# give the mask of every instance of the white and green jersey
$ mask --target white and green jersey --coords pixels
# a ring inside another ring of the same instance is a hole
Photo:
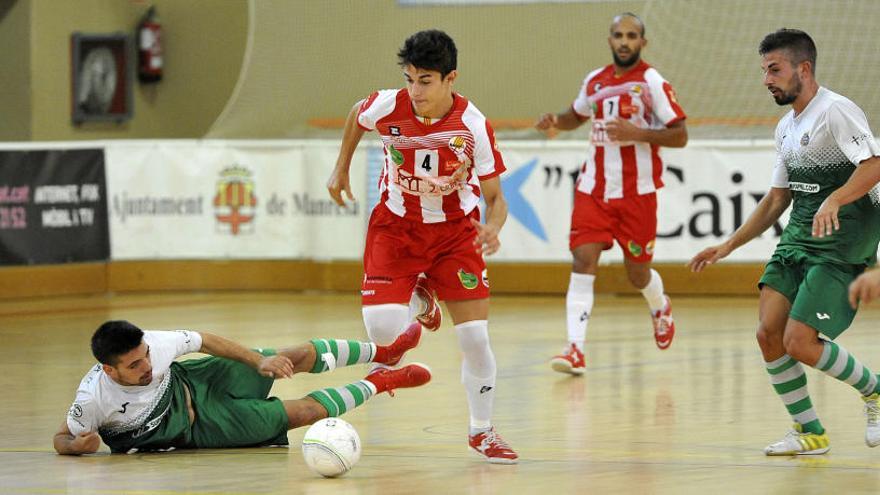
[[[876,186],[869,194],[841,208],[838,215],[841,228],[830,236],[819,238],[811,235],[813,217],[826,197],[845,183],[862,161],[880,155],[880,146],[876,143],[863,111],[850,100],[825,88],[819,88],[818,92],[803,111],[795,117],[793,109],[781,119],[776,129],[777,162],[773,172],[771,187],[790,189],[793,200],[791,215],[777,248],[777,252],[794,250],[837,262],[851,264],[872,264],[876,259],[877,245],[880,238],[880,190]]]
[[[77,391],[76,398],[68,413],[67,424],[72,434],[97,431],[113,452],[123,452],[152,445],[173,445],[189,434],[189,419],[183,381],[179,369],[174,361],[177,357],[200,350],[202,343],[201,335],[197,332],[181,330],[177,331],[144,331],[143,340],[148,346],[153,378],[150,384],[142,386],[124,386],[117,383],[104,372],[101,365],[97,364],[85,375]]]

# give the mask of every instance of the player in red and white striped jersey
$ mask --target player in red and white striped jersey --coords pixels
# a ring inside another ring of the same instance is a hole
[[[351,157],[365,131],[377,131],[384,144],[385,158],[379,185],[381,200],[372,212],[366,238],[362,292],[363,315],[368,334],[375,343],[392,342],[415,317],[431,331],[439,327],[439,310],[431,292],[444,301],[453,320],[463,355],[462,374],[470,409],[469,447],[493,463],[514,464],[518,456],[495,431],[491,423],[497,366],[488,339],[489,282],[483,255],[491,255],[499,249],[498,234],[508,215],[498,176],[506,170],[489,122],[473,104],[452,90],[456,75],[457,52],[453,40],[440,30],[421,31],[408,38],[398,55],[406,83],[405,89],[377,91],[351,108],[345,127],[339,157],[327,187],[336,203],[344,207],[343,193],[352,201],[349,176]],[[479,199],[486,201],[486,222],[480,223]]]
[[[686,117],[671,87],[656,70],[640,58],[641,49],[646,46],[644,24],[634,13],[623,13],[613,19],[608,40],[614,63],[588,73],[572,106],[559,114],[547,113],[539,118],[536,127],[552,136],[556,130],[573,130],[592,119],[590,152],[578,178],[571,224],[570,247],[573,257],[573,267],[567,295],[567,327],[569,343],[564,352],[551,360],[553,370],[580,375],[584,370],[583,348],[587,325],[593,306],[593,285],[601,252],[612,247],[615,240],[621,247],[629,280],[646,298],[653,318],[655,342],[660,349],[668,348],[675,333],[669,299],[664,293],[662,279],[651,266],[657,227],[656,190],[662,187],[663,163],[659,154],[660,146],[683,147],[687,143]]]

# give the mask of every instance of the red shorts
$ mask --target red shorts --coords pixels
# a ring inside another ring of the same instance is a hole
[[[451,221],[430,224],[409,221],[395,215],[381,203],[373,209],[368,226],[364,256],[364,279],[362,285],[362,305],[395,303],[408,304],[419,273],[425,273],[436,291],[439,300],[459,300],[484,299],[489,297],[489,286],[485,262],[473,243],[476,236],[476,230],[470,222],[471,218],[479,220],[479,210],[475,208],[470,216]]]
[[[657,227],[657,206],[656,193],[652,193],[619,199],[612,199],[606,202],[576,190],[572,215],[569,246],[571,250],[578,246],[589,243],[597,243],[604,244],[604,249],[611,249],[614,239],[620,245],[626,258],[638,262],[650,262],[653,256]]]

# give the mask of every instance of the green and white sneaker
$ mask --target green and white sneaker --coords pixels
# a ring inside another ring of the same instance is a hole
[[[880,393],[875,393],[867,397],[863,396],[862,398],[865,403],[865,414],[867,418],[867,423],[865,437],[865,442],[868,447],[875,447],[880,445]]]
[[[815,455],[820,454],[824,454],[830,450],[830,443],[826,432],[820,435],[814,433],[804,432],[800,424],[795,423],[792,429],[780,440],[767,446],[764,451],[767,456]]]

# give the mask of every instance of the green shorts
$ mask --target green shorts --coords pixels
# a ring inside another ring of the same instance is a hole
[[[784,295],[791,303],[790,318],[808,325],[833,340],[849,327],[856,313],[848,301],[848,286],[866,268],[862,265],[853,265],[836,263],[800,252],[776,252],[767,264],[758,286],[766,285]]]
[[[184,379],[189,387],[196,417],[192,427],[192,437],[196,448],[227,448],[266,445],[287,445],[288,417],[281,401],[276,397],[267,398],[275,379],[262,376],[252,368],[242,363],[218,357],[209,357],[183,361],[178,363],[184,371]],[[257,350],[265,355],[275,355],[275,350]]]

